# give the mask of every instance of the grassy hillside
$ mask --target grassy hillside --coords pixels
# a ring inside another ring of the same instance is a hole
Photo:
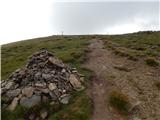
[[[86,82],[83,84],[87,85],[88,80],[91,75],[91,71],[83,69],[79,66],[86,60],[86,54],[88,51],[87,47],[89,44],[89,40],[96,39],[102,39],[105,43],[105,48],[112,49],[115,54],[126,57],[133,60],[144,60],[148,64],[154,66],[159,66],[160,60],[160,32],[139,32],[137,33],[121,35],[106,35],[74,36],[53,36],[28,40],[4,45],[2,45],[1,50],[2,55],[1,64],[2,69],[1,78],[6,80],[12,72],[18,68],[23,67],[26,63],[27,58],[35,52],[46,49],[50,51],[55,53],[55,55],[71,66],[78,68],[79,71],[86,76]],[[92,106],[92,102],[86,94],[85,90],[75,94],[68,105],[64,106],[60,106],[49,116],[49,120],[63,120],[61,119],[70,120],[89,120],[93,109]],[[25,109],[18,106],[14,112],[10,112],[2,109],[2,119],[5,120],[11,120],[9,119],[15,120],[19,119],[23,120],[26,112],[31,111]],[[38,109],[42,107],[49,106],[43,105],[37,107]],[[3,102],[3,97],[2,100]]]
[[[50,51],[55,53],[55,55],[67,63],[72,63],[69,65],[75,65],[73,66],[78,67],[78,64],[84,60],[82,59],[85,59],[84,53],[88,44],[88,40],[84,37],[74,36],[68,36],[70,37],[64,36],[53,36],[55,37],[50,37],[40,38],[29,40],[18,42],[13,43],[5,45],[2,45],[2,79],[6,79],[9,75],[12,72],[18,68],[24,65],[25,65],[27,58],[35,52],[41,50],[46,49]]]
[[[119,35],[100,36],[98,36],[98,38],[103,39],[105,42],[106,47],[111,49],[114,50],[114,53],[123,56],[127,57],[133,60],[136,60],[141,58],[148,59],[155,59],[156,61],[160,61],[160,31],[155,32],[147,31],[145,32],[141,32],[129,34]]]
[[[78,68],[79,71],[86,76],[86,80],[90,77],[91,73],[90,71],[80,68],[80,64],[85,60],[85,54],[87,51],[88,42],[87,36],[52,36],[50,37],[40,38],[29,40],[3,45],[2,46],[2,79],[6,80],[9,75],[15,70],[18,68],[23,67],[26,63],[27,58],[35,52],[45,49],[55,53],[55,55],[71,66],[74,67]],[[51,114],[49,117],[50,120],[57,120],[61,119],[70,120],[88,120],[90,117],[92,110],[92,103],[90,99],[86,94],[85,91],[82,91],[74,94],[71,101],[68,106],[60,106],[56,107],[55,106],[56,110],[51,110]],[[14,120],[21,119],[23,120],[28,112],[31,111],[35,112],[39,112],[41,108],[45,108],[50,109],[54,106],[50,106],[42,104],[36,108],[32,109],[27,109],[23,108],[19,105],[14,112],[11,112],[6,110],[2,110],[2,119],[5,120]],[[3,96],[2,98],[2,103],[3,101]],[[86,84],[87,82],[83,83]]]

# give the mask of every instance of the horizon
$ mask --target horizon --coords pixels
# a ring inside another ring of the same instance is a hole
[[[101,36],[105,35],[103,36],[115,35],[113,36],[120,35],[134,34],[142,32],[160,32],[160,30],[146,30],[144,31],[140,31],[128,33],[116,34],[62,34],[64,35],[60,34],[54,34],[46,36],[35,37],[33,38],[23,39],[15,41],[8,43],[0,44],[3,45],[7,45],[11,43],[22,42],[20,41],[24,42],[22,41],[32,40],[40,38],[52,37],[57,36],[87,36],[85,35],[90,36],[98,35],[99,36],[100,35]]]

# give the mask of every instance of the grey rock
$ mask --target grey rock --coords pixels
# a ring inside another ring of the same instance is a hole
[[[54,105],[55,103],[55,101],[53,101],[49,103],[51,104],[49,105]]]
[[[1,88],[1,95],[7,92],[7,90],[4,86],[4,88]]]
[[[24,96],[21,94],[19,94],[18,97],[20,99]]]
[[[14,86],[14,90],[15,89],[19,87],[19,84],[15,84]]]
[[[42,78],[46,79],[47,80],[48,80],[52,78],[51,74],[47,74],[43,73],[42,76]]]
[[[84,82],[84,77],[80,77],[80,79],[78,79],[82,82]]]
[[[44,119],[48,116],[48,112],[45,110],[46,111],[41,111],[40,116],[43,120]]]
[[[39,89],[41,92],[46,94],[49,93],[49,89],[45,88],[47,89]]]
[[[141,106],[139,105],[143,103],[141,101],[137,101],[137,102],[130,106],[129,111],[129,112],[133,110],[139,106]]]
[[[35,83],[36,88],[37,87],[46,88],[46,83],[44,82],[42,83],[39,82]]]
[[[68,104],[69,102],[69,100],[71,96],[69,94],[65,94],[61,96],[60,99],[60,103],[64,104]]]
[[[15,109],[18,103],[18,100],[20,100],[16,97],[15,97],[9,106],[8,109],[12,111]]]
[[[71,74],[69,78],[69,80],[72,85],[76,90],[77,88],[77,90],[82,88],[82,86],[80,82],[79,80],[78,82],[78,80],[75,76],[74,74]]]
[[[55,93],[53,92],[49,92],[50,97],[54,100],[57,100],[57,97]]]
[[[61,72],[64,73],[67,71],[64,69],[63,68]]]
[[[11,81],[12,82],[9,81],[6,85],[5,87],[6,89],[10,89],[15,83]]]
[[[72,73],[78,73],[77,70],[73,70]]]
[[[54,83],[50,83],[48,86],[49,90],[53,91],[53,90],[57,88],[56,84]]]
[[[23,98],[20,100],[20,104],[25,107],[29,108],[34,106],[38,104],[41,100],[41,97],[37,95],[33,95],[32,97],[28,98]]]
[[[41,72],[38,72],[35,74],[35,78],[38,79],[41,77]]]
[[[54,74],[57,72],[54,70],[52,70],[51,73]]]
[[[49,59],[48,60],[53,64],[59,67],[63,68],[64,66],[64,64],[59,60],[53,57],[49,57]]]
[[[38,90],[34,90],[34,94],[37,95],[41,95],[42,93],[42,91]]]
[[[7,82],[4,80],[2,80],[1,83],[1,87],[5,87],[5,86]]]
[[[21,91],[21,89],[14,89],[16,90],[11,90],[6,93],[7,96],[10,97],[15,97],[19,95]]]
[[[59,90],[57,88],[56,90],[55,88],[54,93],[57,97],[60,97],[61,94]]]
[[[26,87],[22,89],[22,94],[26,96],[27,97],[31,97],[33,94],[34,88],[30,86],[31,87]]]
[[[64,83],[60,81],[58,81],[58,88],[60,89],[64,89],[65,87]]]

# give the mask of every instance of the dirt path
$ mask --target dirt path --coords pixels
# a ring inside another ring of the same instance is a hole
[[[88,61],[83,65],[81,66],[91,70],[94,71],[95,75],[92,79],[92,84],[90,90],[89,88],[89,93],[90,93],[93,100],[94,108],[92,119],[93,120],[159,120],[160,118],[160,96],[159,92],[160,92],[154,85],[155,82],[160,81],[160,71],[147,66],[140,62],[131,61],[123,57],[120,57],[115,55],[110,51],[106,49],[103,49],[103,42],[99,40],[92,40],[90,45],[89,48],[91,52],[88,53]],[[120,115],[116,112],[110,107],[109,106],[107,101],[108,99],[109,94],[111,90],[116,90],[121,91],[125,94],[128,95],[132,104],[133,105],[138,103],[137,108],[137,110],[133,111],[131,115],[125,117]]]

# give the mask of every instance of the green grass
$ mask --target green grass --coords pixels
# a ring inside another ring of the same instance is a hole
[[[145,58],[147,59],[145,60],[147,65],[153,66],[154,67],[159,66],[159,63],[155,58],[151,57],[147,57],[149,58]]]
[[[46,49],[52,52],[55,52],[55,55],[61,59],[65,62],[68,63],[73,66],[74,65],[78,66],[83,60],[85,51],[88,44],[88,40],[84,37],[83,39],[79,39],[81,38],[77,36],[71,36],[67,37],[63,36],[54,36],[52,37],[40,38],[29,40],[13,43],[5,45],[2,45],[2,52],[1,50],[2,56],[1,62],[2,64],[2,79],[6,79],[12,72],[18,68],[23,66],[26,64],[28,56],[32,55],[33,53],[41,50]]]
[[[12,112],[6,109],[2,109],[1,114],[1,116],[2,120],[24,120],[24,115],[26,111],[26,108],[25,108],[21,106],[17,106],[15,110],[13,111]]]
[[[127,115],[129,112],[130,105],[129,98],[125,95],[122,93],[118,91],[112,91],[110,94],[109,98],[109,102],[112,107],[120,113],[124,115]]]
[[[73,97],[73,99],[71,99],[70,103],[73,103],[68,105],[69,106],[63,106],[63,109],[58,112],[57,113],[50,116],[49,119],[50,120],[89,120],[92,112],[92,104],[89,103],[91,103],[91,99],[88,97],[84,91],[83,91],[77,95],[76,93]]]
[[[130,58],[134,60],[136,60],[136,58],[143,58],[147,56],[152,57],[154,57],[156,60],[160,55],[160,31],[154,32],[149,31],[147,32],[141,32],[128,34],[120,35],[119,35],[97,36],[101,39],[105,41],[105,44],[106,48],[109,48],[113,50],[116,54]]]
[[[82,83],[87,87],[89,77],[92,75],[91,71],[81,68],[80,65],[86,60],[86,56],[85,55],[87,51],[87,47],[89,43],[88,40],[88,36],[50,36],[52,37],[48,37],[40,38],[12,43],[10,44],[2,45],[2,51],[1,49],[2,55],[2,60],[1,58],[2,66],[2,71],[1,75],[2,79],[6,80],[10,74],[18,68],[20,68],[24,66],[27,62],[28,57],[34,53],[35,52],[46,49],[50,51],[55,53],[56,56],[64,62],[68,64],[72,67],[76,67],[80,73],[84,74],[86,76],[85,79],[86,82]],[[62,117],[66,119],[67,120],[87,120],[90,118],[92,110],[92,103],[90,99],[86,94],[85,91],[80,91],[82,92],[75,93],[73,96],[69,105],[52,106],[46,106],[46,104],[42,104],[33,108],[29,110],[20,106],[17,106],[15,111],[12,112],[5,109],[2,110],[2,119],[5,120],[22,120],[24,119],[26,114],[29,114],[30,111],[34,112],[37,114],[39,114],[41,108],[46,108],[51,111],[49,118],[51,120],[53,119],[56,120],[60,119]],[[58,108],[55,110],[51,109],[53,108]],[[5,97],[3,101],[5,102]]]

